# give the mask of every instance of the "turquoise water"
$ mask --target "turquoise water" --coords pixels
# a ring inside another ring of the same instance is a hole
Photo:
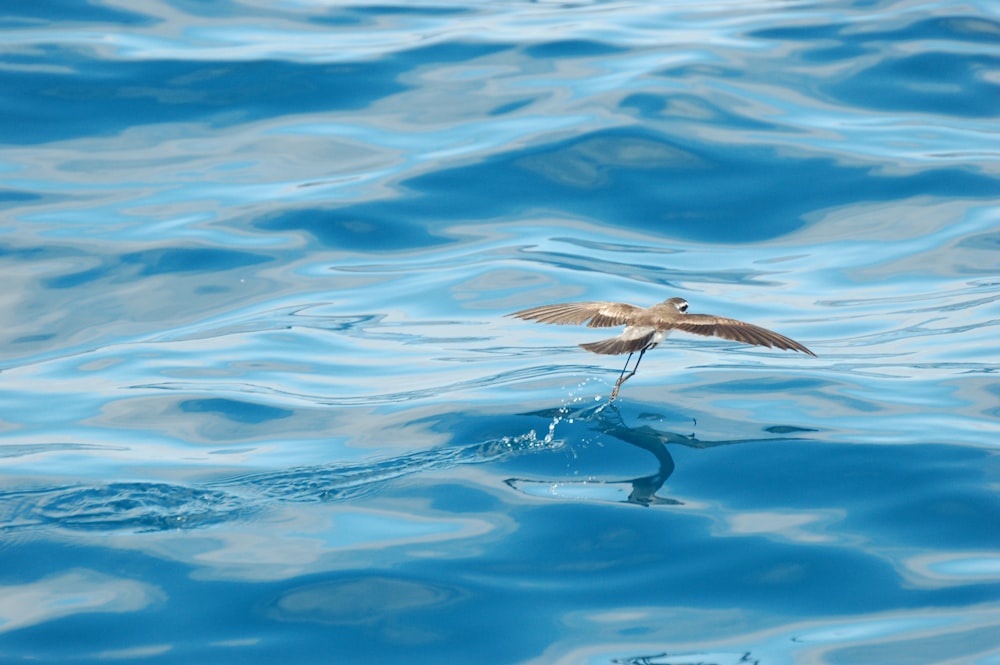
[[[0,20],[0,262],[5,280],[0,338],[0,662],[633,664],[1000,663],[1000,180],[1000,15],[994,2],[436,3],[103,1],[8,4]],[[617,300],[647,305],[682,296],[692,309],[752,321],[805,343],[817,358],[679,334],[647,355],[613,407],[606,402],[624,358],[590,355],[576,345],[608,336],[608,331],[537,325],[504,316],[514,310],[568,300]]]

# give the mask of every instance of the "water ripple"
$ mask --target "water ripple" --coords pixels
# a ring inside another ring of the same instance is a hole
[[[380,461],[355,464],[334,464],[293,468],[279,471],[242,474],[213,482],[202,488],[163,483],[120,482],[94,486],[75,486],[0,492],[0,531],[49,528],[89,531],[117,530],[139,532],[199,528],[252,518],[274,500],[295,502],[346,501],[370,494],[386,482],[416,473],[445,469],[464,464],[482,464],[526,452],[557,448],[563,444],[553,438],[555,420],[547,434],[539,439],[533,430],[524,435],[418,452]]]

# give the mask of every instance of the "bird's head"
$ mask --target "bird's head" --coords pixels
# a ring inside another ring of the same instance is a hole
[[[675,308],[681,313],[686,313],[688,307],[688,303],[685,299],[678,297],[674,297],[667,300],[662,304],[666,305],[671,306]]]

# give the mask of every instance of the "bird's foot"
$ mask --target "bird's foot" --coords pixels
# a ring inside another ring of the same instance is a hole
[[[617,396],[622,385],[635,374],[634,370],[627,374],[622,374],[617,381],[609,399],[609,403],[614,401]]]

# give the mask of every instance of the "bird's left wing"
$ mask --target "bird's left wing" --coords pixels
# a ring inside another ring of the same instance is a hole
[[[605,302],[573,302],[540,306],[515,312],[509,315],[518,318],[552,324],[580,324],[589,321],[588,327],[612,327],[625,324],[633,313],[641,310],[641,308],[623,303]]]

